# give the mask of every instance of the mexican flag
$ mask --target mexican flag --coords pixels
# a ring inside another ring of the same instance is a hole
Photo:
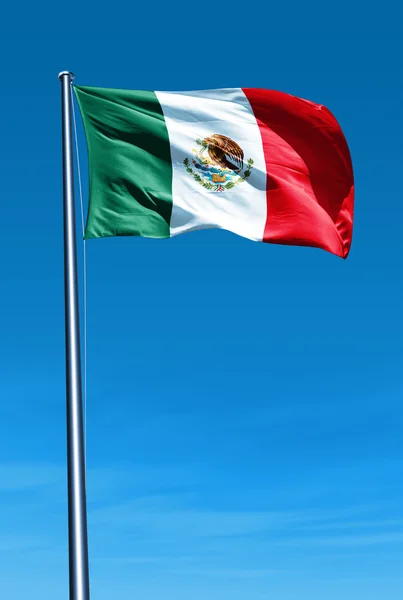
[[[340,126],[330,111],[321,105],[276,91],[238,88],[183,92],[133,91],[74,86],[85,129],[89,155],[90,195],[85,237],[128,236],[167,238],[188,231],[210,228],[224,229],[254,241],[318,247],[345,258],[351,246],[353,210],[353,173],[349,150]]]

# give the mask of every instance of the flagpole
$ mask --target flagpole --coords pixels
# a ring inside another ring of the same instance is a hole
[[[74,193],[74,183],[71,108],[71,84],[75,76],[66,70],[59,74],[62,88],[62,128],[63,150],[63,190],[64,222],[64,267],[65,313],[66,378],[67,440],[68,504],[69,558],[69,570],[70,600],[90,600],[89,581],[86,501],[85,453],[84,442],[80,342],[76,241]]]

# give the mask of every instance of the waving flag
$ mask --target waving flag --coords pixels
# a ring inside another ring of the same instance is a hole
[[[352,166],[348,147],[340,126],[330,111],[323,106],[278,91],[239,88],[184,92],[133,91],[74,86],[84,123],[89,154],[90,176],[90,194],[86,238],[129,235],[157,238],[167,238],[188,231],[210,228],[221,228],[255,241],[318,247],[345,258],[351,246],[354,195]]]

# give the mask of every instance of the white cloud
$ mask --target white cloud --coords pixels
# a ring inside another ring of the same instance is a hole
[[[276,541],[277,545],[292,547],[298,547],[302,546],[307,547],[342,547],[369,546],[383,544],[390,544],[399,543],[403,544],[403,532],[390,532],[392,533],[378,534],[374,534],[370,533],[362,535],[338,536],[301,538],[297,539]]]
[[[65,468],[57,465],[42,463],[33,463],[25,462],[23,463],[6,463],[0,464],[0,491],[5,492],[24,491],[30,489],[56,484],[63,483],[66,477],[65,472]]]

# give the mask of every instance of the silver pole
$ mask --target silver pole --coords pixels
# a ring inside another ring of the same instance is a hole
[[[76,244],[74,189],[71,114],[71,83],[74,78],[72,73],[65,71],[58,74],[62,87],[62,126],[63,148],[63,185],[64,207],[64,274],[65,296],[66,374],[67,435],[68,488],[69,567],[70,600],[90,600],[89,585],[85,468],[85,457],[83,424],[79,313]]]

